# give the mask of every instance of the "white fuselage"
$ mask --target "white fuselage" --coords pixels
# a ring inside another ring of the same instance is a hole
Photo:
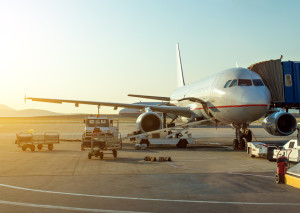
[[[270,103],[270,92],[266,86],[257,84],[257,81],[261,81],[261,77],[254,72],[244,68],[233,68],[218,73],[214,75],[188,85],[183,86],[177,89],[171,96],[171,102],[178,106],[190,107],[190,109],[194,112],[196,117],[202,118],[206,118],[210,117],[204,111],[202,104],[186,100],[180,101],[178,100],[185,98],[191,98],[191,97],[200,99],[206,102],[212,116],[221,123],[226,124],[248,124],[262,117],[266,112]],[[235,78],[237,81],[237,85],[233,86],[234,85],[228,86]],[[245,81],[252,84],[247,86],[241,82]],[[232,80],[227,87],[225,89],[225,84],[230,80]],[[256,85],[253,84],[255,80]]]

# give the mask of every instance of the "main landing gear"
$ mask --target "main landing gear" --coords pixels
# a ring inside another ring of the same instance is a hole
[[[244,125],[233,125],[236,131],[235,134],[236,134],[236,138],[233,141],[233,146],[234,150],[245,150],[246,146],[246,142],[251,142],[252,140],[252,131],[248,129],[248,125],[246,124],[242,124]]]

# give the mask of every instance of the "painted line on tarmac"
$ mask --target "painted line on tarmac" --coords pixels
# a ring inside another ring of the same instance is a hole
[[[4,184],[0,184],[0,187],[12,188],[15,189],[29,191],[35,192],[39,192],[53,194],[57,194],[74,196],[89,197],[99,198],[116,199],[131,200],[148,201],[167,202],[188,203],[210,204],[217,204],[238,205],[264,205],[271,206],[269,205],[282,206],[300,206],[300,203],[268,203],[248,202],[222,201],[194,200],[175,200],[167,199],[147,198],[128,197],[114,196],[94,195],[90,194],[72,193],[64,192],[52,191],[33,189],[20,187],[9,185]]]
[[[95,212],[110,213],[114,212],[119,213],[141,213],[143,212],[129,211],[122,211],[114,210],[96,209],[81,208],[73,207],[59,206],[51,205],[44,205],[28,203],[18,202],[14,202],[10,201],[0,200],[0,204],[10,205],[17,206],[30,207],[37,208],[52,209],[67,210],[85,212]]]
[[[210,172],[223,173],[236,175],[251,176],[259,177],[268,178],[272,178],[272,179],[275,177],[271,176],[262,175],[252,174],[246,173],[232,172],[228,172],[212,171],[207,171]],[[186,169],[190,170],[203,171],[203,169],[198,168],[194,168],[182,166],[178,165],[171,161],[172,162],[167,162],[169,165],[175,168]]]

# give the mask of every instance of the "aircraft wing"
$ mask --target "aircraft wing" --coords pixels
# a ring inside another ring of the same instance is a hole
[[[30,97],[25,97],[25,100],[28,99],[33,101],[44,102],[61,104],[64,103],[73,103],[77,107],[81,104],[101,106],[107,106],[114,107],[116,110],[118,107],[131,108],[141,109],[148,108],[154,111],[174,114],[180,116],[191,117],[192,115],[192,111],[187,107],[168,106],[166,105],[157,105],[137,104],[118,103],[106,102],[87,101],[75,100],[55,99],[40,98]]]

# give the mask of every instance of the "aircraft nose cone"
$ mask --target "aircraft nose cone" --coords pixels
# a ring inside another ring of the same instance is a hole
[[[269,105],[270,101],[270,92],[267,90],[263,89],[258,89],[254,88],[254,89],[246,91],[243,92],[242,96],[242,100],[244,100],[245,104],[250,105]]]
[[[245,111],[244,117],[245,115],[246,120],[250,120],[253,121],[258,119],[263,116],[266,112],[268,108],[268,106],[270,102],[270,94],[268,90],[259,90],[255,89],[250,91],[244,92],[243,97],[245,108],[244,107]]]

